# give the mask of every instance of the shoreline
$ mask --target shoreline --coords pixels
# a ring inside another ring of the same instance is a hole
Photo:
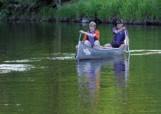
[[[23,1],[16,1],[12,0],[14,1],[3,2],[5,1],[0,2],[0,22],[12,22],[10,23],[19,22],[35,22],[37,23],[46,22],[50,23],[55,22],[63,22],[70,23],[68,22],[77,23],[86,23],[92,20],[98,23],[108,24],[112,24],[116,18],[120,18],[124,19],[125,24],[130,25],[148,25],[161,26],[160,4],[159,0],[155,0],[155,2],[144,0],[141,1],[137,0],[121,2],[118,0],[111,0],[110,5],[108,0],[103,2],[94,0],[80,1],[70,1],[72,0],[65,1],[58,5],[57,2],[39,0],[34,2],[25,0]]]
[[[113,21],[111,20],[103,20],[103,21],[99,19],[87,19],[87,21],[83,22],[82,21],[82,19],[77,19],[65,18],[57,19],[59,18],[47,17],[31,16],[10,16],[12,17],[8,17],[5,21],[11,23],[29,22],[33,22],[40,23],[44,22],[51,23],[60,22],[65,23],[88,23],[90,21],[94,21],[99,24],[112,24]],[[155,21],[147,20],[145,21],[124,21],[125,24],[130,25],[140,25],[155,26],[161,26],[161,21]],[[1,22],[3,22],[2,20]]]

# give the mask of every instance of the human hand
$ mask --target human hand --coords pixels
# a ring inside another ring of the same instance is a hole
[[[85,32],[82,30],[78,31],[83,34]]]
[[[127,30],[126,29],[125,25],[124,27],[122,27],[123,30]]]

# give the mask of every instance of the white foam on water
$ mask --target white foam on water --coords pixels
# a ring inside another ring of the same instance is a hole
[[[54,53],[50,55],[54,56],[74,56],[76,54],[74,53]]]
[[[67,57],[49,57],[46,59],[53,60],[74,60],[76,58],[74,57],[69,57],[65,56]]]
[[[23,105],[18,103],[16,104],[10,104],[4,103],[6,104],[0,104],[1,105],[7,106],[14,105],[18,107]]]
[[[20,60],[11,60],[3,61],[6,63],[23,63],[36,62],[41,61],[41,59],[24,59]]]
[[[0,64],[0,74],[8,73],[13,72],[19,72],[28,71],[32,69],[33,67],[34,69],[34,66],[27,64]]]
[[[7,60],[2,62],[7,63],[26,63],[39,62],[43,60],[74,60],[75,58],[75,53],[53,53],[53,55],[52,53],[50,57],[48,56],[44,57],[46,56],[42,57],[39,57],[35,58],[37,57],[28,59],[12,60]]]
[[[53,52],[52,57],[47,57],[48,60],[74,60],[75,58],[75,53],[54,53]]]

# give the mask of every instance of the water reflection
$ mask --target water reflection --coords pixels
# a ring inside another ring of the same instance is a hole
[[[128,74],[129,70],[129,62],[130,56],[126,57],[128,58],[118,58],[113,61],[113,67],[114,69],[113,70],[115,75],[114,76],[116,77],[117,87],[127,87]]]
[[[97,60],[79,61],[77,64],[77,68],[78,82],[79,86],[80,100],[81,106],[83,106],[85,108],[90,108],[87,110],[95,110],[97,105],[99,101],[99,94],[101,86],[100,78],[102,80],[101,73],[104,73],[111,72],[112,69],[112,74],[114,74],[114,77],[116,84],[112,86],[119,88],[123,88],[123,89],[127,87],[128,74],[129,68],[129,62],[130,56],[126,57],[122,57],[122,56],[120,57],[112,58],[104,60]],[[107,69],[111,68],[108,71]],[[107,82],[105,83],[110,83],[108,82]],[[102,76],[104,76],[103,74]]]
[[[95,61],[91,60],[93,61],[82,61],[77,64],[78,80],[79,86],[80,104],[81,108],[86,109],[91,112],[93,112],[96,107],[95,107],[97,103],[98,99],[97,94],[99,92],[100,82],[100,76],[101,66],[103,65],[103,61],[97,62],[99,61]]]

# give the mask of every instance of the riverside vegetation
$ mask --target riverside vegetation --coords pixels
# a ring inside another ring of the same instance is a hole
[[[115,18],[120,18],[124,19],[126,23],[135,24],[157,24],[157,25],[161,24],[161,4],[160,0],[56,0],[60,2],[61,3],[59,3],[54,0],[1,0],[0,3],[0,18],[1,20],[14,21],[37,21],[35,22],[43,21],[52,22],[52,21],[79,22],[84,18],[88,19],[89,20],[95,20],[99,22],[110,23]]]

